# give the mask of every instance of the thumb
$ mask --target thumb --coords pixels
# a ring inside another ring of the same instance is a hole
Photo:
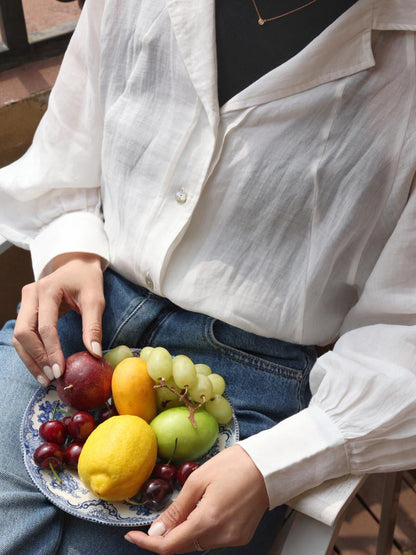
[[[177,497],[162,514],[160,517],[153,522],[148,531],[148,536],[158,536],[163,535],[185,521],[197,505],[205,491],[205,486],[200,482],[199,484],[196,479],[191,481],[189,477]]]
[[[104,295],[96,292],[95,293],[84,298],[80,308],[82,318],[83,342],[88,351],[94,356],[98,357],[102,357],[102,317],[105,306]]]

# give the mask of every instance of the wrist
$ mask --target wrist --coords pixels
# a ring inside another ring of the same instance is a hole
[[[70,252],[57,255],[51,262],[52,272],[60,268],[69,263],[77,261],[99,266],[101,269],[101,257],[98,255],[93,253],[75,252]]]

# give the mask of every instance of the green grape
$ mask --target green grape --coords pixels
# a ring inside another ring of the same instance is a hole
[[[200,363],[202,364],[195,364],[195,368],[197,373],[200,374],[207,376],[212,373],[212,371],[210,367],[208,365],[204,364]]]
[[[149,359],[152,352],[153,352],[154,348],[150,346],[146,346],[140,350],[140,358],[141,358],[147,362],[148,362]]]
[[[104,358],[109,362],[113,369],[123,360],[126,358],[133,357],[133,353],[130,348],[125,345],[122,345],[115,347],[104,354]]]
[[[172,407],[184,405],[183,401],[180,401],[177,395],[165,387],[157,387],[156,390],[157,405],[159,410],[165,410]],[[176,388],[173,379],[170,379],[165,382],[167,386],[171,387]]]
[[[177,386],[181,389],[191,386],[196,382],[197,378],[197,374],[195,368],[195,366],[190,358],[185,355],[176,355],[173,360],[173,378]]]
[[[195,402],[199,403],[205,399],[206,400],[210,399],[213,395],[213,388],[211,382],[207,376],[201,374],[197,374],[197,380],[193,385],[189,387],[187,392],[189,397]]]
[[[157,347],[152,350],[147,361],[147,369],[149,374],[153,380],[157,382],[162,378],[166,380],[170,379],[172,375],[172,358],[168,350],[162,347]]]
[[[223,394],[225,390],[225,386],[226,384],[224,378],[220,375],[215,373],[211,373],[208,377],[212,385],[213,393],[215,395],[223,395]]]
[[[226,398],[220,395],[216,395],[213,399],[210,400],[205,403],[204,407],[216,420],[220,424],[224,425],[228,424],[232,417],[232,409],[230,404]]]

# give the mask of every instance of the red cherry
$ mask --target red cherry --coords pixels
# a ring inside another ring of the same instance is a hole
[[[112,417],[113,416],[117,416],[118,414],[116,407],[114,405],[110,405],[105,407],[98,413],[97,419],[98,423],[101,423],[106,420]]]
[[[62,446],[65,442],[67,437],[67,430],[65,425],[62,421],[56,420],[49,420],[41,425],[39,429],[39,434],[41,438],[47,442],[55,443]]]
[[[62,448],[58,445],[54,443],[50,442],[46,442],[37,447],[34,453],[33,458],[36,465],[41,468],[49,468],[52,466],[54,470],[61,470],[63,467],[63,452]]]
[[[95,421],[93,417],[90,413],[83,411],[77,411],[71,418],[68,425],[68,429],[69,433],[74,440],[78,442],[85,442],[85,441],[93,430],[95,429],[96,425]]]
[[[177,473],[177,469],[173,464],[163,463],[159,463],[155,465],[152,474],[152,476],[156,478],[160,478],[165,480],[173,484],[176,478]]]
[[[189,461],[182,463],[179,467],[177,473],[177,479],[181,487],[182,487],[191,473],[196,470],[199,466],[199,464],[195,462]]]
[[[144,485],[142,491],[142,499],[144,505],[153,510],[158,510],[164,507],[170,500],[173,490],[171,483],[165,480],[158,478],[154,478],[148,480]]]
[[[68,432],[68,425],[71,419],[71,416],[67,415],[68,416],[64,416],[64,418],[62,420],[63,423],[66,427]]]
[[[78,465],[78,461],[81,451],[83,447],[83,443],[75,442],[69,445],[64,452],[64,460],[65,464],[71,468],[77,469]]]

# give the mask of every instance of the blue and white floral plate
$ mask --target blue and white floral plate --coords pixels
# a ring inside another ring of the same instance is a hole
[[[61,485],[50,470],[37,468],[33,460],[34,451],[43,442],[38,433],[41,424],[51,419],[54,408],[57,406],[55,418],[63,418],[63,414],[58,412],[67,410],[66,406],[59,398],[53,384],[46,388],[40,387],[32,398],[24,414],[21,427],[21,443],[25,465],[30,476],[36,486],[51,502],[64,511],[74,516],[94,522],[116,526],[148,526],[155,520],[160,513],[149,509],[141,505],[135,505],[126,501],[113,503],[102,500],[96,497],[83,486],[76,471],[65,469],[59,473],[62,483]],[[225,448],[234,444],[238,439],[239,434],[237,421],[234,416],[229,425],[220,427],[220,431],[217,441],[201,462],[210,458]],[[174,496],[179,492],[175,491]]]

